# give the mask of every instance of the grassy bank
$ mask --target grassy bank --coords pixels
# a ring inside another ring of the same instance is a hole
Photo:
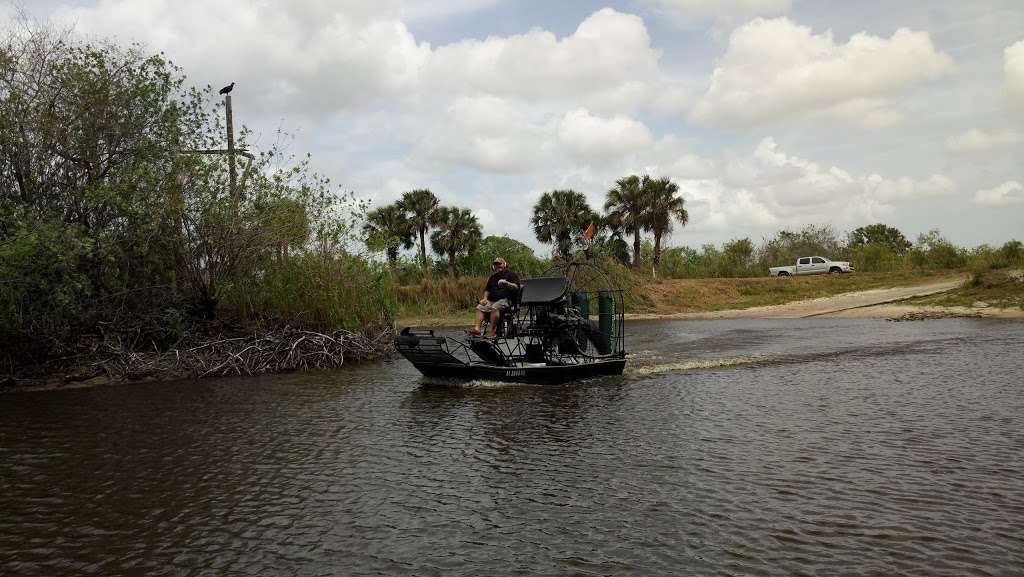
[[[781,278],[656,279],[637,277],[626,313],[659,314],[705,312],[756,307],[831,296],[856,291],[921,284],[949,279],[964,274],[957,271],[919,271],[910,270],[885,273],[862,273]],[[473,307],[486,278],[463,278],[454,283],[438,282],[397,288],[397,322],[398,326],[457,325],[469,323],[473,318]]]
[[[916,298],[908,300],[906,304],[948,307],[974,307],[978,305],[1003,309],[1012,308],[1024,309],[1024,269],[998,269],[972,274],[971,279],[960,288],[942,294]]]
[[[888,273],[859,273],[840,275],[823,275],[783,278],[742,278],[649,280],[642,286],[649,298],[650,304],[648,308],[641,307],[628,313],[662,314],[717,311],[775,305],[791,302],[826,297],[851,292],[928,283],[955,277],[961,274],[953,271],[899,271]]]

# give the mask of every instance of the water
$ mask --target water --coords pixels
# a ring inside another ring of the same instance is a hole
[[[630,323],[627,344],[635,354],[624,376],[558,387],[474,383],[463,387],[427,386],[403,359],[326,373],[0,395],[0,575],[24,575],[1012,575],[1024,575],[1024,323],[971,319],[912,322],[813,319]]]

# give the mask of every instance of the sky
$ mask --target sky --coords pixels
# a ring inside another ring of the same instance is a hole
[[[936,228],[958,245],[1000,244],[1012,238],[1024,240],[1024,3],[1020,1],[648,0],[593,2],[574,0],[40,0],[20,5],[37,19],[73,28],[80,36],[140,43],[183,67],[191,83],[219,87],[233,81],[234,121],[254,128],[259,146],[279,143],[279,129],[291,135],[286,145],[295,154],[311,153],[313,167],[343,189],[380,205],[395,201],[406,189],[429,188],[446,204],[472,208],[487,234],[506,234],[547,253],[528,227],[532,206],[544,192],[563,188],[583,192],[596,210],[618,178],[634,173],[670,178],[678,184],[690,215],[689,226],[676,228],[667,244],[695,246],[749,236],[756,242],[781,230],[828,224],[840,233],[878,221],[897,227],[910,238]],[[11,6],[0,8],[0,23],[15,16]]]

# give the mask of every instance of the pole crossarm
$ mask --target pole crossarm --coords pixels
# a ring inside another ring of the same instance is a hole
[[[185,150],[180,150],[179,153],[190,154],[235,154],[254,160],[256,157],[244,149],[237,149],[233,150],[225,149],[187,149]]]

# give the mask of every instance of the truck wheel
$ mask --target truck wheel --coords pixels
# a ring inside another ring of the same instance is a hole
[[[790,276],[790,273],[785,271],[782,271],[778,273],[779,278],[780,277],[786,277]]]
[[[842,270],[838,267],[831,267],[829,271],[830,274],[841,274]]]

